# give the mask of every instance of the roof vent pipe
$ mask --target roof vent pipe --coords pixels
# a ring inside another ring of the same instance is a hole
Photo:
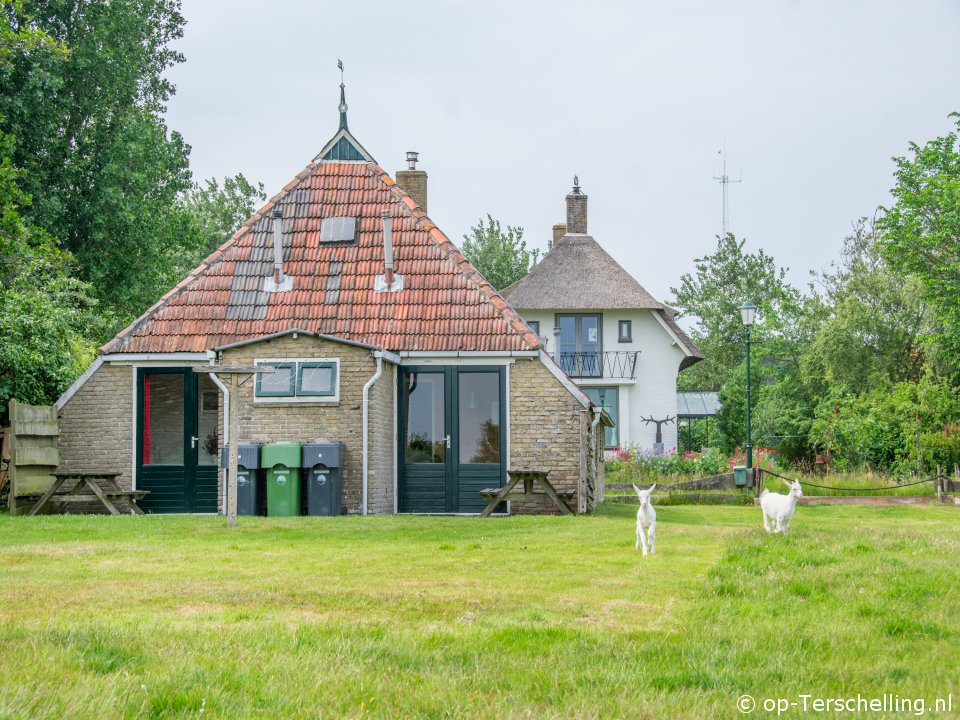
[[[393,265],[392,223],[392,218],[389,211],[383,211],[382,215],[383,225],[384,253],[384,280],[388,290],[392,287],[394,278]]]
[[[272,276],[264,277],[263,292],[282,292],[291,290],[293,286],[293,278],[285,275],[283,268],[283,213],[281,208],[275,207],[272,213],[274,264]]]
[[[274,283],[279,286],[283,279],[283,263],[282,232],[282,209],[276,208],[272,212],[273,224],[274,274]]]
[[[405,280],[401,274],[394,273],[394,264],[392,227],[392,217],[390,211],[382,211],[384,254],[384,273],[374,277],[374,292],[399,292],[403,290]]]

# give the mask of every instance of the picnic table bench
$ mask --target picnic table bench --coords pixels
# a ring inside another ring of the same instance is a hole
[[[550,498],[561,510],[562,514],[573,514],[566,501],[573,497],[574,493],[567,491],[557,491],[548,480],[549,471],[519,470],[508,470],[509,482],[501,488],[488,488],[480,491],[481,496],[489,502],[479,517],[488,517],[502,501],[533,501],[545,496]],[[513,488],[522,480],[523,482],[523,492],[512,492]],[[543,492],[534,492],[534,485],[539,485],[543,488]]]
[[[36,515],[48,502],[67,503],[89,503],[93,500],[99,500],[112,515],[121,515],[113,501],[125,500],[134,514],[143,515],[143,510],[137,505],[137,501],[148,495],[149,491],[124,491],[115,480],[123,473],[116,471],[85,471],[59,470],[53,473],[55,480],[49,489],[39,497],[38,501],[26,515]],[[68,480],[77,480],[72,489],[62,492],[60,490]],[[106,489],[99,487],[102,482]]]

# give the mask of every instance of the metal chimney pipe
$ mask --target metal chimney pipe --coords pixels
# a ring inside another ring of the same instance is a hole
[[[273,241],[274,257],[274,281],[276,285],[280,285],[284,277],[283,270],[282,222],[282,218],[283,214],[281,208],[275,208],[272,212],[274,237]]]
[[[382,211],[384,246],[384,280],[388,289],[392,286],[394,278],[393,261],[392,226],[392,218],[389,211]]]

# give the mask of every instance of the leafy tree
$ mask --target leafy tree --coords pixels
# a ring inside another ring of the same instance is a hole
[[[738,240],[732,233],[718,239],[716,250],[711,254],[695,260],[695,272],[682,275],[679,288],[671,288],[674,298],[671,304],[680,311],[680,316],[697,318],[692,337],[704,352],[707,359],[681,374],[680,384],[685,389],[718,389],[726,380],[731,370],[744,363],[744,333],[738,307],[749,300],[759,307],[757,322],[752,331],[754,339],[766,343],[764,351],[767,356],[788,356],[796,364],[797,332],[801,329],[798,320],[802,313],[801,294],[786,281],[786,269],[778,268],[773,258],[762,250],[752,254],[745,251],[745,240]]]
[[[911,157],[896,157],[896,185],[891,191],[895,201],[893,206],[885,209],[878,222],[882,231],[881,244],[884,257],[894,271],[918,278],[925,298],[929,301],[940,325],[941,340],[955,357],[960,350],[960,275],[960,148],[957,131],[952,131],[921,146],[910,142]],[[960,113],[952,113],[952,117],[960,131]]]
[[[488,213],[486,225],[481,217],[476,226],[471,227],[471,234],[465,234],[461,250],[464,255],[495,289],[500,290],[525,277],[539,259],[540,249],[527,250],[522,228],[507,226],[506,233],[502,231],[500,222],[495,220]]]
[[[855,393],[868,391],[885,383],[919,379],[924,369],[924,355],[920,344],[929,319],[917,280],[912,277],[902,279],[891,272],[881,254],[874,227],[863,217],[854,224],[853,234],[845,239],[840,263],[817,275],[817,294],[811,301],[811,307],[820,304],[815,311],[808,307],[808,314],[818,313],[817,326],[803,352],[801,362],[806,380],[822,395],[830,390]]]
[[[7,61],[0,69],[0,128],[17,139],[11,155],[14,166],[25,171],[18,178],[21,189],[34,200],[25,211],[28,222],[45,229],[76,257],[80,278],[90,283],[118,324],[127,321],[157,299],[167,289],[166,254],[178,244],[183,220],[173,209],[179,195],[189,189],[188,147],[177,133],[169,133],[160,115],[174,88],[163,76],[164,71],[183,57],[169,45],[183,34],[178,0],[113,0],[104,3],[85,0],[25,0],[2,5],[5,21],[14,32],[36,30],[53,39],[53,45],[19,43],[6,47]]]
[[[222,187],[215,178],[207,180],[203,186],[195,184],[178,202],[185,223],[180,244],[174,246],[175,256],[170,258],[171,285],[181,279],[207,256],[230,238],[237,229],[256,211],[258,202],[262,203],[266,198],[263,184],[252,185],[241,172],[235,176],[225,178]]]
[[[20,215],[20,208],[29,205],[30,198],[19,189],[16,182],[18,174],[7,155],[13,141],[0,133],[0,237],[0,416],[4,416],[10,399],[14,398],[27,403],[42,404],[52,403],[93,358],[96,347],[88,338],[90,333],[95,333],[99,323],[88,286],[70,276],[72,257],[56,248],[52,240],[43,230],[26,224]]]

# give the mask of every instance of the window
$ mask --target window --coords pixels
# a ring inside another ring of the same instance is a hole
[[[298,364],[297,389],[297,396],[332,396],[336,393],[337,370],[336,363],[330,362],[304,362]]]
[[[605,428],[605,449],[613,449],[619,447],[619,421],[618,404],[619,392],[617,387],[584,387],[581,388],[592,401],[606,411],[617,426],[612,428]]]
[[[527,321],[528,325],[535,334],[539,337],[540,335],[540,321]]]
[[[620,320],[618,324],[619,328],[619,342],[632,342],[632,320]]]
[[[324,218],[321,223],[320,242],[355,242],[357,233],[357,222],[355,217],[349,216],[339,216],[337,217]]]
[[[601,338],[602,316],[598,314],[557,314],[557,325],[560,329],[558,355],[558,360],[562,369],[572,377],[601,377],[603,370],[602,337]]]
[[[256,379],[256,396],[261,397],[295,397],[294,381],[295,363],[280,363],[270,362],[265,364],[275,368],[275,372],[267,374],[257,374]]]
[[[255,402],[275,401],[280,402],[326,402],[339,400],[339,359],[265,359],[256,361],[256,365],[268,365],[277,369],[274,373],[256,375]]]

